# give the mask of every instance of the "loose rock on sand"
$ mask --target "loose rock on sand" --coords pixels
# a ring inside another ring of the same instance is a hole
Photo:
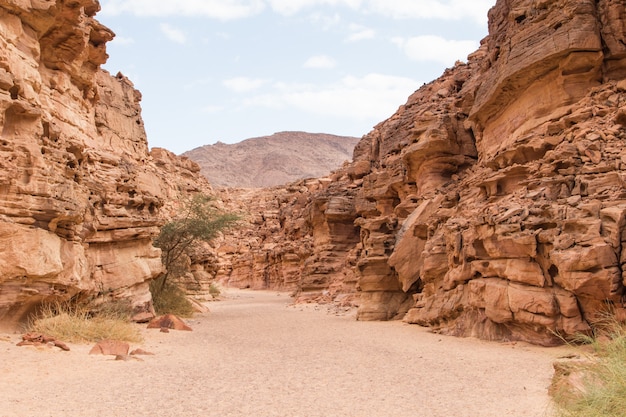
[[[562,355],[565,348],[542,348],[520,344],[505,344],[440,336],[414,325],[397,322],[358,322],[349,314],[335,315],[322,308],[294,305],[286,294],[227,290],[225,300],[211,304],[211,313],[188,320],[195,331],[163,333],[143,330],[146,340],[142,347],[156,355],[145,356],[143,361],[115,361],[111,357],[87,354],[91,345],[71,345],[71,352],[23,347],[0,337],[0,391],[2,398],[1,417],[105,415],[109,417],[124,416],[216,416],[345,417],[350,416],[439,417],[537,417],[548,415],[549,405],[548,389],[554,359]]]

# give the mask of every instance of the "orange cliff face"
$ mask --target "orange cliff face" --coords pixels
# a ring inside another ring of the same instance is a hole
[[[226,282],[232,275],[232,260],[249,259],[251,279],[238,274],[238,286],[254,281],[258,287],[284,287],[280,273],[285,257],[300,265],[289,274],[290,287],[304,299],[346,296],[357,299],[359,320],[400,318],[450,334],[500,340],[523,340],[543,344],[559,343],[559,337],[588,331],[597,314],[609,308],[624,316],[624,228],[626,224],[626,150],[626,5],[618,0],[568,0],[546,1],[498,1],[489,13],[489,35],[482,41],[480,49],[413,94],[394,116],[376,126],[356,147],[353,162],[313,187],[301,183],[274,206],[275,231],[262,215],[242,248],[230,242],[223,258],[228,260],[217,275]],[[293,211],[301,220],[298,224],[289,216]]]
[[[398,111],[358,142],[352,161],[327,177],[260,191],[224,190],[225,208],[246,213],[249,225],[225,235],[194,260],[192,281],[217,279],[239,286],[291,290],[302,300],[328,300],[359,305],[359,320],[401,318],[448,334],[548,344],[589,329],[598,313],[609,308],[624,317],[624,270],[626,134],[626,6],[619,0],[567,0],[545,1],[499,0],[489,15],[490,34],[475,53],[414,93]],[[0,322],[17,323],[44,301],[101,295],[131,298],[138,314],[151,315],[148,282],[162,271],[159,252],[150,242],[185,193],[212,192],[197,164],[158,148],[149,152],[141,118],[140,95],[123,75],[113,77],[99,68],[106,59],[105,44],[114,35],[93,19],[100,5],[94,0],[63,2],[0,1]]]
[[[100,5],[94,0],[31,2],[0,0],[0,321],[10,326],[22,320],[42,302],[67,299],[71,297],[103,295],[130,298],[138,314],[149,315],[152,309],[148,281],[163,271],[159,251],[150,244],[166,214],[162,208],[180,192],[209,186],[200,179],[198,166],[163,150],[149,152],[139,104],[141,95],[123,75],[113,77],[99,68],[107,59],[105,44],[115,35],[93,19]],[[174,181],[167,177],[164,163],[179,174]]]
[[[622,145],[626,139],[622,108],[626,103],[626,47],[619,40],[626,40],[626,13],[623,1],[499,1],[489,14],[490,34],[466,64],[457,64],[440,78],[416,92],[393,117],[377,126],[361,143],[370,166],[358,199],[363,250],[358,269],[362,293],[360,317],[379,319],[400,315],[408,322],[430,326],[446,333],[496,339],[518,339],[545,344],[558,343],[557,334],[568,336],[586,330],[596,314],[609,303],[619,309],[624,291],[622,236],[626,211],[626,196],[622,171],[626,160]]]

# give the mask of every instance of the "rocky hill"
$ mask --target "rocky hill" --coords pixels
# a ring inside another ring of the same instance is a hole
[[[291,288],[303,299],[353,299],[359,306],[360,320],[401,318],[449,334],[500,340],[523,340],[543,344],[559,343],[565,337],[589,330],[602,312],[609,310],[624,318],[626,234],[626,4],[617,0],[499,0],[489,13],[489,33],[477,51],[413,94],[397,113],[366,135],[356,147],[353,162],[326,179],[294,183],[289,187],[233,197],[251,209],[250,227],[222,242],[220,280],[262,288]]]
[[[269,136],[250,139],[234,144],[217,143],[200,147],[184,153],[183,155],[198,163],[201,168],[201,172],[214,186],[260,188],[280,185],[305,178],[315,178],[325,176],[342,165],[345,161],[351,161],[354,147],[360,138],[300,132],[280,132]]]

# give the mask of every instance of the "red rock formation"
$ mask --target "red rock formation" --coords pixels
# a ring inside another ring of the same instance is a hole
[[[500,0],[489,13],[490,34],[475,53],[411,96],[395,115],[380,124],[355,147],[354,161],[325,179],[300,181],[289,186],[255,193],[248,190],[225,191],[226,207],[244,207],[250,225],[223,237],[219,245],[196,257],[192,279],[200,282],[215,277],[242,287],[292,289],[302,300],[339,298],[348,302],[357,289],[360,320],[401,318],[451,334],[550,344],[588,328],[599,311],[609,308],[624,316],[626,196],[623,173],[626,163],[626,6],[618,0]],[[106,58],[104,44],[114,35],[92,18],[99,6],[95,0],[27,3],[0,0],[0,301],[0,319],[18,321],[46,300],[101,294],[131,298],[138,311],[150,314],[148,282],[162,271],[159,253],[150,243],[163,219],[174,212],[182,193],[210,190],[208,183],[198,180],[198,165],[160,149],[149,153],[140,115],[140,95],[124,76],[112,77],[98,68]]]
[[[176,316],[172,314],[167,314],[162,316],[156,317],[149,322],[147,326],[148,329],[169,329],[187,331],[192,331],[192,328],[187,325],[183,320]]]
[[[603,38],[624,39],[624,30],[615,31],[616,26],[623,27],[624,6],[621,2],[569,1],[544,2],[499,1],[490,12],[490,34],[477,52],[413,95],[395,116],[376,127],[363,141],[371,167],[359,196],[364,255],[359,262],[362,295],[360,317],[380,319],[401,315],[409,322],[431,326],[445,333],[500,339],[520,339],[547,344],[558,342],[556,334],[569,335],[586,330],[595,313],[609,305],[620,309],[623,286],[621,251],[624,207],[621,148],[626,135],[619,116],[626,99],[623,80],[626,76],[626,46]]]
[[[65,351],[70,351],[70,348],[63,342],[51,336],[39,333],[33,332],[29,332],[21,336],[22,340],[16,344],[19,346],[34,346],[38,347],[43,346],[55,346]]]
[[[306,219],[305,209],[310,200],[310,192],[306,185],[312,181],[299,181],[285,188],[279,187],[261,190],[237,189],[227,189],[221,191],[220,197],[231,211],[238,211],[242,213],[246,222],[245,227],[237,228],[226,234],[223,240],[217,242],[218,269],[213,271],[213,275],[220,281],[230,286],[258,289],[274,289],[286,291],[296,291],[299,285],[305,261],[311,256],[312,239],[310,226]]]
[[[150,313],[152,304],[147,282],[162,272],[160,252],[150,243],[163,221],[162,205],[179,192],[200,186],[188,186],[199,173],[198,165],[158,150],[149,153],[139,105],[141,95],[123,75],[113,77],[99,67],[107,58],[104,44],[115,35],[92,18],[100,7],[96,0],[22,2],[11,0],[0,0],[0,320],[6,325],[20,321],[42,302],[69,298],[76,295],[103,295],[130,298],[138,312]],[[162,166],[166,159],[179,175],[171,180]]]
[[[548,344],[589,329],[597,313],[610,308],[623,315],[626,207],[624,168],[626,163],[626,7],[622,1],[566,0],[547,1],[499,0],[489,13],[489,36],[482,41],[480,49],[411,96],[395,115],[378,125],[356,146],[353,163],[336,173],[332,182],[308,194],[306,207],[298,206],[304,234],[296,240],[289,238],[289,210],[278,211],[275,230],[260,223],[248,240],[257,239],[257,270],[247,270],[257,280],[262,269],[266,282],[281,281],[267,266],[265,242],[275,242],[270,249],[275,253],[301,240],[311,255],[297,262],[303,266],[297,288],[324,291],[334,280],[325,276],[346,272],[348,284],[356,273],[360,297],[359,320],[401,318],[448,334]],[[324,271],[330,260],[345,259],[347,253],[356,260]]]
[[[241,211],[247,224],[226,234],[221,241],[216,242],[217,269],[210,274],[225,285],[258,289],[273,289],[293,292],[299,301],[330,301],[338,298],[345,303],[353,302],[356,283],[354,269],[360,230],[353,224],[356,217],[352,196],[345,183],[347,176],[343,172],[328,178],[304,180],[282,187],[260,190],[232,189],[222,190],[220,197],[231,211]]]
[[[100,355],[115,355],[113,356],[122,355],[128,355],[129,350],[130,346],[127,342],[116,340],[110,340],[102,340],[96,343],[89,352],[89,354]]]

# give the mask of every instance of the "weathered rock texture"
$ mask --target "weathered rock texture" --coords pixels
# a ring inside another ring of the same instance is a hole
[[[302,289],[329,286],[322,266],[345,260],[337,270],[346,271],[346,284],[355,281],[360,294],[359,320],[400,318],[450,334],[504,340],[524,340],[544,344],[558,343],[559,337],[587,331],[597,313],[608,308],[623,310],[626,252],[626,180],[626,4],[616,0],[501,0],[489,12],[489,36],[482,41],[480,49],[411,96],[395,115],[377,126],[356,147],[352,164],[335,173],[335,181],[309,193],[293,193],[270,202],[271,210],[257,222],[256,249],[246,254],[255,287],[278,281]],[[285,275],[285,258],[300,266]],[[225,252],[240,253],[235,259],[242,259],[241,251],[233,246]],[[298,198],[311,201],[303,206],[291,202]],[[302,228],[291,227],[297,217]]]
[[[234,144],[218,143],[197,148],[182,154],[200,165],[202,174],[215,186],[260,188],[282,185],[301,179],[324,177],[352,158],[352,152],[359,138],[317,133],[295,132],[280,132],[269,136],[250,139]]]
[[[231,286],[292,291],[299,301],[333,301],[349,304],[354,302],[356,281],[355,270],[359,239],[359,229],[354,224],[356,213],[353,201],[356,187],[346,187],[344,172],[340,171],[331,177],[304,180],[282,187],[261,190],[239,189],[221,190],[220,198],[230,211],[241,211],[248,224],[227,233],[217,245],[217,269],[210,272],[216,279]]]
[[[149,154],[139,104],[141,96],[124,76],[113,77],[99,67],[107,58],[104,45],[115,35],[92,18],[100,8],[97,0],[24,1],[0,0],[0,321],[6,324],[17,323],[43,302],[79,296],[107,295],[131,299],[138,312],[150,313],[152,303],[147,282],[162,271],[160,252],[150,244],[162,221],[161,208],[168,199],[174,200],[177,193],[198,188],[199,169],[196,164],[160,149]],[[166,164],[180,175],[171,180],[161,165]]]
[[[555,342],[556,334],[570,335],[585,330],[593,315],[610,303],[620,308],[623,289],[621,236],[624,226],[623,145],[626,133],[620,121],[626,85],[615,81],[626,79],[625,45],[603,39],[608,24],[626,11],[622,2],[599,1],[499,2],[490,12],[490,35],[466,65],[459,65],[432,84],[418,92],[394,118],[379,126],[370,136],[372,149],[386,147],[378,161],[401,172],[401,185],[392,188],[395,180],[380,182],[374,169],[368,176],[363,196],[377,202],[395,199],[391,220],[398,221],[393,251],[388,260],[403,292],[415,293],[406,321],[437,327],[450,334],[519,339],[543,343]],[[375,316],[391,312],[375,302],[368,314]],[[380,220],[380,213],[363,220],[362,227],[378,233],[368,222]],[[610,38],[625,39],[623,31],[611,30]]]

